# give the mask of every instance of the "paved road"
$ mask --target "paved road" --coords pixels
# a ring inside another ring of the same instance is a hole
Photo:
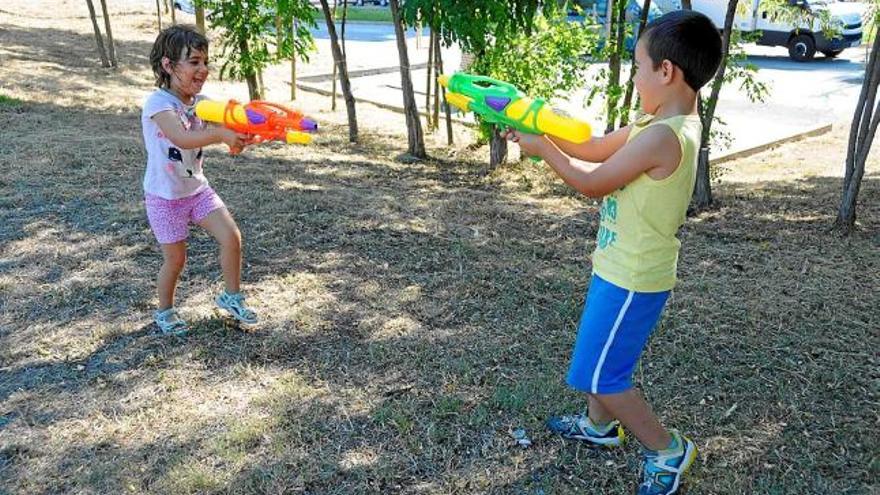
[[[749,61],[760,67],[759,78],[770,83],[772,91],[771,99],[773,104],[783,104],[813,108],[824,108],[838,118],[850,118],[862,84],[866,54],[864,46],[845,50],[839,58],[831,59],[820,56],[808,63],[798,63],[788,59],[785,48],[757,47],[749,47]]]
[[[387,23],[359,22],[346,22],[345,36],[347,41],[358,42],[380,42],[395,41],[396,39],[394,31],[391,25]],[[311,31],[313,35],[316,39],[329,39],[326,23],[319,19],[318,28]],[[416,34],[415,30],[407,30],[407,38],[413,38]],[[341,31],[341,23],[337,22],[336,24],[337,36]]]
[[[839,58],[833,59],[818,57],[810,63],[799,63],[789,60],[785,48],[777,48],[753,46],[748,48],[749,61],[759,67],[758,77],[769,84],[770,94],[764,104],[749,102],[744,91],[732,87],[722,91],[718,111],[720,118],[725,120],[735,139],[730,147],[733,151],[751,147],[826,124],[851,120],[860,92],[864,70],[865,48],[857,48],[844,51]]]

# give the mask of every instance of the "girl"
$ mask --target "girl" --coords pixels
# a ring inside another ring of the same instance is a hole
[[[257,323],[256,313],[246,306],[244,297],[240,290],[241,264],[241,237],[238,227],[221,199],[210,186],[203,172],[202,146],[224,142],[232,149],[243,149],[248,137],[223,127],[208,127],[194,115],[193,106],[205,96],[199,94],[208,75],[208,40],[191,26],[176,25],[161,31],[150,52],[150,62],[159,88],[146,98],[141,118],[147,155],[147,165],[144,179],[145,205],[150,226],[162,250],[164,261],[158,276],[159,307],[155,314],[155,320],[162,333],[181,334],[189,329],[174,307],[174,295],[179,275],[186,261],[186,243],[190,222],[204,227],[220,244],[220,260],[226,289],[216,298],[217,305],[239,321],[248,324]]]

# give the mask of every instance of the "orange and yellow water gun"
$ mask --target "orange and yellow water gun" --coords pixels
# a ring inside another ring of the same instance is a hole
[[[222,125],[239,133],[253,135],[246,144],[257,143],[269,140],[276,140],[291,144],[309,144],[312,139],[311,132],[315,132],[318,127],[315,121],[306,117],[301,113],[277,104],[263,101],[252,101],[248,103],[241,104],[235,100],[230,100],[226,103],[212,100],[202,100],[195,105],[195,113],[202,120]],[[234,149],[229,151],[234,154],[239,151]]]
[[[525,95],[512,84],[488,77],[459,72],[450,76],[444,75],[438,76],[438,82],[447,89],[446,98],[447,102],[465,112],[474,112],[485,122],[504,126],[532,134],[546,134],[575,143],[582,143],[591,139],[592,134],[590,125],[582,121],[555,113],[541,98],[533,99]]]

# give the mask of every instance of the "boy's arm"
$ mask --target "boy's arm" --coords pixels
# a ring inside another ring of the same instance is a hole
[[[658,180],[671,175],[679,165],[682,154],[680,142],[672,130],[665,126],[654,126],[644,131],[616,152],[601,165],[593,167],[574,162],[549,139],[526,135],[517,135],[521,146],[537,153],[526,153],[540,155],[566,183],[586,196],[601,198],[633,181],[643,173],[648,173],[653,178]]]
[[[605,161],[621,148],[626,142],[629,136],[632,125],[629,125],[612,132],[601,137],[593,138],[583,143],[574,143],[552,136],[548,136],[553,143],[564,153],[577,159],[594,163],[600,163]]]
[[[246,143],[247,136],[233,131],[224,127],[211,126],[206,129],[189,131],[184,128],[176,114],[169,109],[155,114],[151,117],[156,123],[166,137],[176,146],[182,149],[194,149],[212,144],[225,143],[232,149],[242,149]]]

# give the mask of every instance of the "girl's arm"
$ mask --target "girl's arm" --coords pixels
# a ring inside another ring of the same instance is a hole
[[[605,161],[620,149],[627,141],[632,126],[631,125],[618,129],[604,136],[591,139],[583,143],[576,144],[553,136],[548,136],[553,143],[562,151],[566,154],[580,160],[596,163],[600,163]]]
[[[182,149],[194,149],[213,144],[224,143],[234,150],[241,150],[246,144],[247,135],[237,133],[227,128],[211,126],[206,129],[189,131],[184,128],[176,114],[169,110],[157,113],[152,118],[167,138],[176,146]]]
[[[555,143],[545,137],[514,132],[510,134],[513,141],[518,142],[526,154],[542,157],[566,183],[586,196],[600,198],[632,182],[642,174],[647,173],[653,178],[659,180],[672,174],[680,163],[682,154],[680,142],[671,129],[665,126],[656,126],[641,133],[633,140],[620,148],[601,165],[591,166],[572,161]]]

